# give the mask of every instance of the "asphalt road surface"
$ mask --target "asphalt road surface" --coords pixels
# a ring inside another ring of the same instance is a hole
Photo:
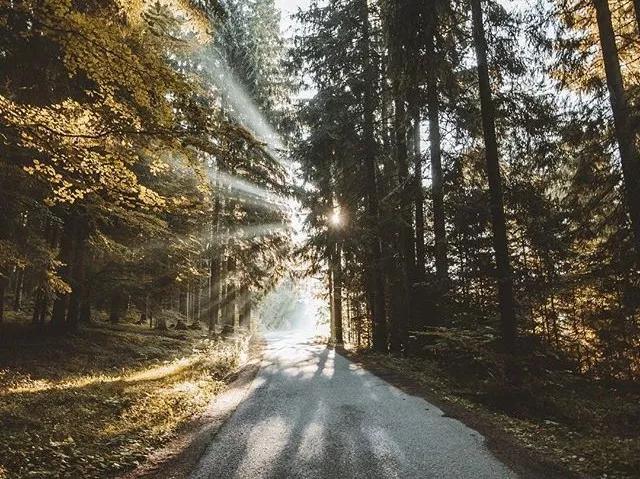
[[[516,478],[516,474],[494,457],[484,444],[484,438],[455,419],[444,417],[442,411],[425,400],[408,395],[331,350],[294,334],[273,334],[266,337],[268,342],[261,368],[237,410],[221,428],[193,473],[191,479],[315,478],[320,479],[349,478],[432,478],[445,479]]]

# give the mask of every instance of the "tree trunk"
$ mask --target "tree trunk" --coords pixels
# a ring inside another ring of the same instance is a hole
[[[89,288],[89,286],[85,285],[79,313],[79,322],[86,324],[91,322],[92,318],[91,317],[91,294]]]
[[[415,279],[415,249],[412,223],[413,217],[412,202],[405,201],[413,196],[405,194],[413,183],[409,175],[407,137],[406,91],[403,87],[405,73],[405,49],[401,39],[402,19],[402,13],[400,9],[400,2],[396,0],[391,5],[390,19],[391,23],[388,34],[392,89],[394,98],[394,120],[393,127],[394,131],[395,161],[400,185],[399,206],[399,237],[398,250],[401,256],[402,266],[400,273],[393,278],[395,294],[401,295],[395,302],[393,319],[391,323],[391,349],[396,352],[401,352],[405,349],[408,336],[408,324],[411,318],[412,310],[411,304],[413,284]]]
[[[186,317],[188,316],[188,312],[187,308],[188,304],[187,297],[187,293],[184,289],[184,287],[181,287],[179,291],[178,302],[178,306],[179,312],[182,316]]]
[[[387,273],[387,290],[389,293],[389,315],[391,319],[391,324],[389,338],[389,350],[398,354],[403,354],[406,338],[408,337],[406,325],[406,313],[407,315],[406,298],[407,292],[405,286],[406,277],[403,265],[401,261],[396,261],[388,266]],[[397,250],[401,250],[400,240],[396,239],[395,245]]]
[[[425,236],[424,209],[423,174],[423,163],[420,145],[421,141],[420,118],[420,112],[416,105],[413,112],[413,138],[414,160],[415,202],[414,206],[415,214],[415,232],[416,254],[416,281],[423,282],[425,279],[425,274],[426,256],[424,234]]]
[[[631,122],[631,116],[625,92],[608,0],[592,0],[596,12],[598,28],[610,102],[613,114],[616,139],[618,143],[624,181],[625,200],[629,213],[635,244],[636,258],[640,260],[640,160],[635,142],[635,136]],[[636,7],[636,16],[639,11]]]
[[[163,315],[156,315],[156,329],[161,331],[165,331],[167,330],[167,326],[166,317]]]
[[[110,308],[109,321],[113,324],[119,323],[121,319],[122,312],[123,306],[123,295],[117,290],[112,293],[110,299]]]
[[[638,32],[640,35],[640,0],[633,0],[635,15]]]
[[[46,314],[47,306],[47,299],[45,291],[41,287],[37,287],[34,296],[34,307],[33,311],[32,320],[33,324],[40,325],[44,324]]]
[[[387,351],[387,324],[385,307],[384,284],[382,265],[382,250],[379,227],[380,219],[377,179],[376,150],[374,115],[375,68],[371,56],[371,45],[368,0],[360,0],[360,19],[362,31],[361,37],[363,58],[364,74],[363,111],[363,139],[364,143],[363,168],[364,172],[363,178],[367,201],[366,206],[367,220],[370,232],[368,246],[369,263],[368,267],[369,273],[370,304],[373,327],[373,346],[375,350],[382,352]]]
[[[231,331],[233,332],[237,331],[238,321],[238,293],[237,286],[234,281],[230,285],[230,296],[229,307],[230,315],[229,326],[231,327]],[[234,265],[235,268],[235,262]]]
[[[226,280],[225,295],[223,309],[223,334],[232,334],[235,330],[236,300],[236,290],[233,277],[236,266],[235,259],[232,254],[230,246],[227,253],[226,266]]]
[[[6,287],[8,280],[4,274],[0,273],[0,324],[2,324],[4,320],[5,298]]]
[[[409,173],[407,139],[407,117],[404,96],[399,86],[400,78],[395,83],[394,89],[396,97],[395,103],[394,126],[394,130],[396,153],[396,165],[398,169],[398,174],[400,182],[403,186],[401,190],[404,194],[412,185]],[[404,199],[410,195],[400,194],[400,216],[402,219],[400,226],[401,245],[403,249],[403,256],[406,273],[409,278],[414,278],[415,262],[415,251],[413,239],[412,224],[413,219],[412,206],[410,202],[406,202]],[[400,77],[402,72],[397,72]]]
[[[14,294],[13,311],[20,311],[22,307],[22,299],[24,284],[25,268],[18,268],[16,275],[16,282],[15,287]]]
[[[197,285],[196,293],[195,308],[194,319],[194,323],[200,325],[202,319],[203,314],[202,305],[202,293],[203,289],[201,280],[198,280]]]
[[[61,241],[60,242],[60,250],[59,257],[63,264],[60,270],[60,276],[67,284],[72,285],[71,276],[73,253],[73,244],[75,229],[75,218],[72,217],[72,213],[69,213],[64,223]],[[66,317],[70,294],[68,293],[58,293],[53,306],[51,321],[53,328],[57,330],[62,330],[65,326]]]
[[[333,306],[334,327],[333,330],[334,334],[333,341],[335,345],[343,345],[343,319],[342,314],[343,310],[342,305],[342,251],[341,244],[337,240],[331,260],[332,264]]]
[[[423,178],[423,157],[421,153],[421,125],[420,84],[422,75],[419,71],[419,63],[415,61],[406,61],[407,77],[411,85],[407,90],[408,94],[407,101],[411,123],[411,154],[413,158],[413,191],[415,223],[414,233],[415,255],[415,263],[414,280],[422,284],[425,280],[426,254],[425,247],[424,199]],[[409,31],[406,57],[411,57],[419,52],[422,34],[421,29],[422,6],[421,2],[407,2],[404,15],[406,26]],[[414,309],[418,308],[421,316],[423,307],[418,307],[420,293],[418,289],[414,293]],[[414,325],[417,324],[418,316],[414,313]]]
[[[431,186],[432,192],[435,247],[435,264],[439,290],[443,293],[447,288],[448,276],[447,243],[446,237],[442,167],[441,162],[441,137],[439,121],[439,102],[437,86],[437,62],[435,56],[435,35],[437,26],[435,16],[427,38],[427,56],[430,64],[426,73],[430,154],[432,182]]]
[[[405,187],[401,188],[399,218],[400,216],[398,250],[401,256],[402,266],[400,273],[395,279],[397,285],[396,294],[401,295],[391,325],[391,349],[399,354],[405,348],[408,335],[408,324],[412,313],[411,302],[411,292],[415,274],[415,254],[413,234],[411,204],[405,201]],[[409,186],[409,174],[407,152],[407,136],[406,111],[404,97],[399,87],[400,77],[394,83],[395,106],[394,123],[394,131],[396,154],[396,165],[398,169],[398,174],[401,184]],[[402,76],[402,71],[396,71],[397,76]]]
[[[211,261],[210,272],[210,292],[208,318],[208,327],[210,335],[215,334],[219,316],[221,285],[221,263],[220,252],[215,252]]]
[[[43,282],[47,280],[39,279],[36,288],[34,300],[34,306],[32,319],[33,323],[42,326],[45,322],[49,304],[49,298]],[[51,220],[46,220],[44,227],[44,236],[48,244],[51,248],[55,248],[57,229],[52,224]]]
[[[494,253],[495,253],[502,338],[505,349],[508,353],[514,353],[517,331],[513,290],[503,199],[502,186],[495,126],[495,115],[489,79],[486,41],[482,17],[481,0],[471,0],[474,43],[477,57],[482,123],[486,158],[486,170],[488,178],[492,224]]]
[[[251,299],[250,292],[249,288],[247,284],[243,282],[240,287],[239,296],[240,294],[240,305],[238,318],[239,324],[239,329],[247,331],[250,329]]]
[[[220,230],[220,218],[223,208],[222,200],[217,199],[214,205],[214,218],[211,230],[212,241],[211,242],[211,253],[209,277],[208,325],[209,336],[216,334],[216,328],[219,320],[220,300],[222,259],[220,249],[216,243]]]
[[[80,318],[81,304],[85,297],[86,281],[85,267],[86,243],[88,231],[85,217],[75,217],[73,231],[74,240],[73,249],[74,251],[70,278],[72,287],[66,320],[67,325],[71,330],[76,328]]]
[[[411,133],[411,148],[414,166],[413,177],[414,221],[415,222],[413,236],[415,247],[415,265],[412,292],[412,300],[411,304],[412,310],[411,322],[409,326],[409,330],[416,330],[421,328],[424,322],[425,312],[424,291],[426,276],[426,257],[424,211],[423,166],[423,162],[420,145],[421,139],[420,110],[417,100],[419,92],[416,86],[409,102],[412,120]]]
[[[190,280],[187,284],[187,290],[185,294],[185,300],[186,304],[185,308],[186,312],[186,323],[188,324],[190,319],[192,318],[192,288]]]

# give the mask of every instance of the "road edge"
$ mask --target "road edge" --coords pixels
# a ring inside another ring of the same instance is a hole
[[[220,429],[232,415],[245,397],[253,381],[261,367],[265,343],[262,337],[256,336],[250,340],[248,360],[234,373],[234,379],[229,383],[224,391],[213,399],[202,413],[187,423],[169,443],[149,456],[144,463],[133,470],[119,477],[119,479],[175,479],[186,478],[193,471],[209,445]]]
[[[358,366],[406,393],[426,400],[441,409],[446,416],[459,421],[468,427],[477,431],[484,437],[486,446],[492,454],[515,472],[521,479],[588,479],[588,477],[571,471],[563,465],[549,460],[538,453],[518,444],[517,438],[503,429],[498,425],[466,408],[443,398],[434,391],[397,371],[367,361],[366,356],[350,351],[342,347],[336,347],[335,351]]]

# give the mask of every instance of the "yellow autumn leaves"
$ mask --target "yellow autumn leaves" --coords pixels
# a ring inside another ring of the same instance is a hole
[[[604,82],[604,69],[602,57],[599,47],[599,37],[595,11],[590,1],[571,0],[567,2],[558,1],[563,23],[569,28],[569,38],[572,47],[577,49],[586,61],[577,68],[561,64],[555,73],[556,77],[563,80],[574,89],[586,91],[591,90],[594,77]],[[640,86],[640,45],[638,27],[634,17],[633,2],[629,0],[609,0],[613,26],[616,33],[616,40],[621,66],[622,75],[627,89]]]

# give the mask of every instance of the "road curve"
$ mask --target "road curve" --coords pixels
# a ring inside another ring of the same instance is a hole
[[[193,473],[190,479],[243,479],[266,478],[274,479],[395,478],[479,479],[484,478],[517,478],[516,474],[491,454],[484,444],[484,438],[458,421],[444,416],[442,411],[425,400],[408,395],[331,350],[294,334],[272,334],[267,336],[267,344],[261,369],[239,407],[218,433]]]

